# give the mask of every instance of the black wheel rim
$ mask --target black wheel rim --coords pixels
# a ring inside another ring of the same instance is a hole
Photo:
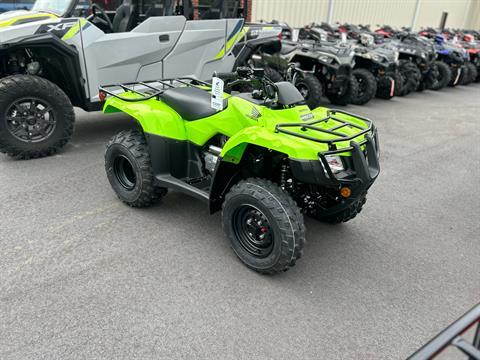
[[[5,116],[7,129],[13,137],[23,142],[32,143],[44,141],[51,136],[56,127],[56,118],[52,106],[45,100],[37,98],[24,98],[14,101],[7,109]]]
[[[272,253],[274,245],[274,235],[267,218],[260,210],[250,205],[242,205],[236,209],[233,215],[233,229],[240,244],[248,253],[257,258],[264,258]]]
[[[136,177],[134,169],[132,164],[128,158],[123,155],[119,155],[121,156],[116,157],[113,164],[113,169],[115,176],[117,180],[121,185],[123,187],[128,190],[134,190],[136,183]]]
[[[367,88],[367,83],[364,79],[363,77],[357,77],[358,87],[358,96],[360,97],[364,96],[365,93]]]

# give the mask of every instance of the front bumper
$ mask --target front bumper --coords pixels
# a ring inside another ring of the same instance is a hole
[[[319,161],[312,160],[306,161],[290,159],[290,166],[294,177],[299,181],[310,184],[319,185],[335,189],[339,189],[343,187],[348,187],[351,191],[351,195],[340,203],[337,206],[342,207],[360,200],[374,182],[378,176],[380,171],[379,158],[379,150],[378,137],[376,131],[374,137],[366,133],[364,142],[358,143],[351,140],[350,147],[336,150],[331,150],[319,153]],[[345,170],[336,174],[332,172],[326,158],[327,155],[333,155],[345,153],[347,150],[352,154],[348,157],[344,157],[344,161],[347,166]],[[334,213],[336,210],[336,205],[327,211]]]

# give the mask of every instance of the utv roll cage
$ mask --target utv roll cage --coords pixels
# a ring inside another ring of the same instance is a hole
[[[433,359],[448,347],[452,346],[459,350],[468,357],[468,360],[480,360],[480,303],[479,303],[436,336],[421,348],[408,358],[408,360],[418,360]],[[476,325],[475,333],[472,344],[461,336],[468,330],[471,329]]]

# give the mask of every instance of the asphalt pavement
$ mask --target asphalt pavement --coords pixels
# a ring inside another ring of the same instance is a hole
[[[223,234],[219,213],[211,216],[203,203],[172,190],[161,203],[149,209],[132,209],[119,202],[105,177],[103,158],[105,142],[116,132],[134,126],[125,116],[78,112],[76,129],[72,143],[56,156],[21,162],[0,154],[0,359],[403,359],[480,300],[480,84],[437,91],[428,91],[389,101],[375,100],[365,106],[347,106],[347,110],[373,118],[380,132],[382,173],[370,191],[363,213],[349,223],[333,226],[307,219],[307,241],[304,257],[288,272],[275,276],[262,276],[246,268],[235,256]]]

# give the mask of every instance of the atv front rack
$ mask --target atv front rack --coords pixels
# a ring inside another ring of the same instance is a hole
[[[352,140],[373,130],[374,128],[372,121],[366,118],[340,110],[327,110],[327,116],[321,119],[309,122],[289,123],[281,123],[276,125],[275,131],[308,140],[320,143],[328,144],[330,151],[337,151],[335,143]],[[336,136],[334,139],[321,139],[289,130],[286,128],[300,128],[302,131],[311,130],[330,135]],[[349,121],[333,116],[338,113],[357,118],[365,122],[368,125],[364,127]],[[330,120],[335,120],[341,124],[328,129],[322,128],[314,125],[327,122]],[[346,126],[350,126],[360,130],[358,133],[348,136],[339,131]],[[338,152],[344,152],[354,150],[351,148],[345,148]],[[364,140],[357,145],[364,145],[367,140]]]
[[[181,78],[136,82],[120,84],[104,85],[99,88],[99,93],[102,94],[111,96],[127,102],[138,102],[148,100],[153,98],[157,98],[167,90],[171,88],[175,88],[179,86],[188,86],[193,87],[206,86],[211,87],[211,84],[191,77],[181,77]],[[139,96],[135,97],[126,97],[119,94],[132,93]],[[153,86],[156,84],[160,84],[162,86]]]

